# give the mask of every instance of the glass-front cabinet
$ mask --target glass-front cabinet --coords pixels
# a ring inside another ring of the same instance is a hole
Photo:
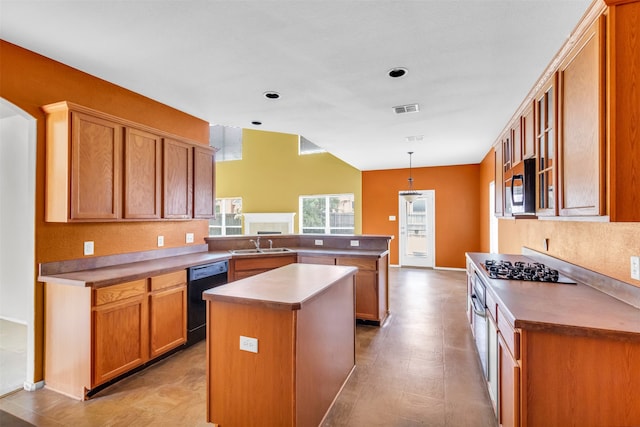
[[[557,76],[555,75],[543,86],[535,100],[535,136],[537,159],[537,184],[536,207],[537,215],[557,215],[557,173],[556,169],[557,149],[556,125],[557,121],[557,98],[555,94],[556,80]]]

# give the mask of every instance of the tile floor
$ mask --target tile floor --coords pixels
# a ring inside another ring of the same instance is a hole
[[[392,315],[383,327],[358,324],[356,335],[356,370],[345,386],[325,420],[322,426],[372,426],[399,427],[412,426],[493,427],[497,425],[483,380],[465,313],[466,276],[464,272],[405,268],[390,268],[390,295]],[[39,426],[205,426],[206,407],[205,402],[205,347],[203,342],[176,354],[104,390],[87,402],[79,402],[45,389],[34,392],[21,391],[0,400],[0,408]]]

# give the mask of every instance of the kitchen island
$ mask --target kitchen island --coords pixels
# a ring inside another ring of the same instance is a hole
[[[291,264],[286,266],[206,291],[202,296],[207,302],[207,421],[220,426],[312,426],[320,424],[355,365],[355,351],[354,296],[356,267],[307,264]]]

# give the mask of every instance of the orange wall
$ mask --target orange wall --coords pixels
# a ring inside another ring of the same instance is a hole
[[[44,223],[45,143],[45,117],[40,106],[66,100],[149,126],[194,141],[209,145],[209,123],[130,91],[4,41],[0,40],[0,96],[11,102],[37,119],[36,209],[35,228],[36,232],[35,251],[36,263],[82,258],[83,241],[88,240],[95,241],[95,256],[157,249],[157,235],[165,235],[165,247],[185,246],[185,233],[194,232],[195,244],[202,244],[208,233],[208,222],[204,220],[159,222],[68,224]],[[35,381],[42,380],[42,338],[43,290],[41,285],[36,285],[35,319],[36,348]]]
[[[480,209],[480,199],[478,189],[480,165],[417,168],[413,169],[414,188],[421,190],[435,190],[435,267],[465,268],[465,251],[480,251],[480,234],[478,213]],[[394,235],[390,248],[390,263],[397,265],[399,261],[398,221],[390,221],[389,216],[399,217],[398,192],[407,189],[408,168],[389,170],[368,171],[362,172],[363,201],[362,205],[363,219],[363,234]]]

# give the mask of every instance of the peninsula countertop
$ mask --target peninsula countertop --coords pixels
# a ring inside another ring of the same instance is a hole
[[[496,279],[491,279],[481,265],[487,259],[515,261],[535,261],[522,255],[515,255],[468,253],[469,260],[473,262],[474,266],[487,286],[487,290],[497,297],[498,304],[516,328],[528,329],[549,330],[575,335],[606,335],[620,339],[640,340],[640,309],[617,299],[579,281],[575,284],[564,284]]]
[[[305,302],[320,294],[345,277],[357,273],[357,267],[310,264],[290,264],[261,274],[236,281],[203,292],[203,299],[211,301],[222,301],[236,303],[267,306],[273,308],[296,310],[300,309]]]

